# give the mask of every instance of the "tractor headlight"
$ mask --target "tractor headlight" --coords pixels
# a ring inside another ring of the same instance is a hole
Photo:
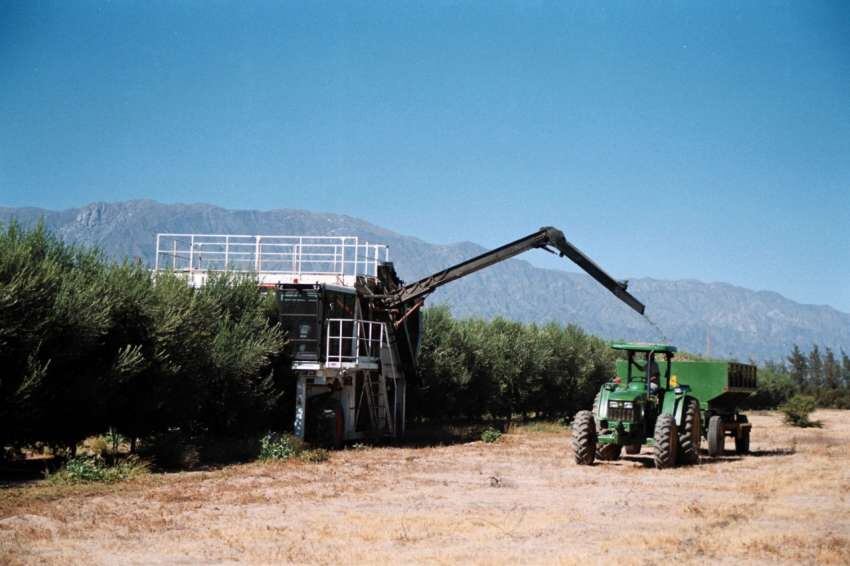
[[[631,402],[625,402],[624,401],[623,406],[625,409],[632,409],[633,407],[633,403]]]

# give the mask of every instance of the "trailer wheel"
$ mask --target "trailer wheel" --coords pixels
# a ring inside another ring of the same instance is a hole
[[[723,428],[722,418],[718,415],[712,415],[709,420],[707,437],[708,443],[708,452],[710,456],[715,457],[724,453],[725,434]]]
[[[750,428],[743,428],[735,438],[735,445],[736,453],[741,454],[745,454],[749,453],[750,439]],[[739,419],[739,423],[748,423],[748,418],[744,415],[740,415]]]
[[[581,465],[592,465],[595,459],[597,438],[596,427],[594,417],[590,411],[585,410],[577,413],[572,426],[572,445],[576,464]]]
[[[602,461],[608,461],[619,460],[621,453],[622,445],[616,444],[602,444],[597,446],[596,451],[596,459]]]
[[[667,414],[662,414],[657,418],[654,434],[654,461],[657,469],[673,468],[676,464],[678,437],[677,427],[673,415]]]
[[[693,465],[699,463],[699,452],[701,437],[701,427],[699,405],[697,401],[691,397],[686,400],[687,405],[684,410],[683,417],[683,426],[679,432],[678,441],[678,460],[681,465]]]

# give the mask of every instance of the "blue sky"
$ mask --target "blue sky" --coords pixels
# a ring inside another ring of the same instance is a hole
[[[562,228],[568,237],[617,276],[700,279],[774,290],[800,302],[830,305],[850,313],[850,2],[623,2],[578,4],[537,2],[320,3],[242,2],[0,2],[0,205],[69,208],[93,201],[150,198],[165,202],[207,202],[230,208],[298,208],[349,214],[432,242],[473,241],[492,247],[549,224]],[[542,266],[564,268],[564,264],[541,253],[525,257]]]

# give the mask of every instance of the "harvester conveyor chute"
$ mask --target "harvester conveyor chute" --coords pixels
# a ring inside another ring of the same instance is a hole
[[[554,248],[561,257],[568,257],[592,277],[638,313],[643,314],[646,306],[627,291],[627,282],[615,280],[582,252],[566,240],[562,231],[552,227],[543,227],[539,231],[465,261],[400,288],[385,299],[385,304],[390,307],[401,305],[425,296],[441,286],[534,248],[542,248],[554,253],[550,248]]]

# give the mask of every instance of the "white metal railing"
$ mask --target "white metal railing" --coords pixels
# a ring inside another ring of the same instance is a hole
[[[330,367],[340,367],[344,364],[357,364],[363,361],[376,362],[380,357],[381,346],[387,344],[387,337],[384,323],[380,322],[350,319],[327,319],[326,324],[325,366]]]
[[[336,276],[341,277],[361,275],[375,276],[380,262],[388,260],[388,246],[359,241],[358,237],[235,235],[159,233],[156,237],[155,271],[168,270],[187,273],[198,272],[247,272],[297,277],[312,276]]]

